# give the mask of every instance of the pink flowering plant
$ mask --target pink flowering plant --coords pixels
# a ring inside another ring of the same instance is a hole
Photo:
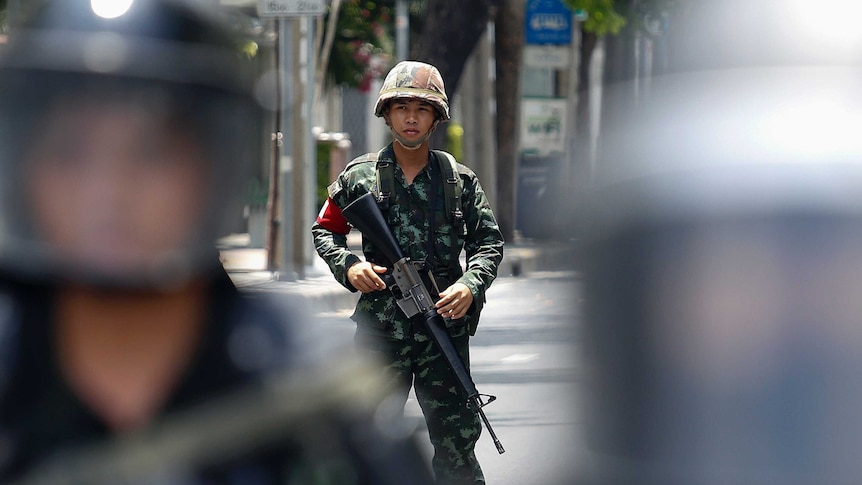
[[[350,0],[342,3],[338,17],[336,35],[331,54],[326,83],[330,85],[339,85],[357,88],[364,92],[368,91],[373,80],[382,78],[392,66],[394,48],[392,39],[393,19],[391,7],[374,1],[360,0]]]

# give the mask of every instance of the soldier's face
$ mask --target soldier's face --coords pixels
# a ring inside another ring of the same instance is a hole
[[[390,104],[386,119],[387,123],[396,134],[408,141],[420,140],[431,132],[435,125],[437,113],[433,105],[425,101],[418,99],[395,99]]]
[[[87,99],[63,101],[55,104],[44,119],[39,136],[25,157],[25,188],[32,214],[33,224],[39,236],[67,262],[109,274],[119,274],[152,264],[154,259],[167,257],[189,240],[203,212],[209,181],[202,150],[179,122],[160,110],[136,103]]]

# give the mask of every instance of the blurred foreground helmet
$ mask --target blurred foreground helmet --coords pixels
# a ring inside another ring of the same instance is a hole
[[[716,66],[708,50],[698,51],[698,63],[652,80],[639,101],[609,115],[606,124],[583,256],[585,338],[582,346],[588,363],[586,427],[591,454],[589,479],[578,483],[651,485],[848,484],[858,482],[862,469],[857,451],[862,447],[862,373],[862,145],[856,129],[862,119],[862,68],[843,59],[818,61],[812,52],[773,53],[781,43],[764,33],[777,28],[779,10],[773,2],[734,2],[734,7],[765,9],[776,14],[739,59],[727,51]],[[733,16],[718,0],[697,4],[709,14],[695,18],[696,8],[675,29],[697,35],[701,46],[721,46],[728,30],[711,27],[711,22],[748,21],[758,15]],[[631,83],[604,89],[612,105],[633,92]],[[781,30],[798,42],[800,29]],[[684,36],[682,46],[697,45]]]
[[[255,144],[253,128],[260,119],[251,91],[247,69],[237,52],[238,40],[210,5],[205,12],[187,2],[167,0],[132,0],[112,2],[92,0],[28,2],[22,20],[11,32],[0,56],[0,163],[4,175],[0,187],[0,267],[33,277],[59,277],[110,285],[171,285],[200,271],[204,264],[213,265],[215,240],[238,213],[239,191],[245,187],[242,176]]]
[[[441,120],[446,121],[450,119],[448,101],[442,77],[438,69],[430,64],[414,61],[402,61],[392,68],[386,77],[381,88],[375,108],[376,117],[382,117],[388,101],[397,98],[420,98],[430,103],[437,109]]]

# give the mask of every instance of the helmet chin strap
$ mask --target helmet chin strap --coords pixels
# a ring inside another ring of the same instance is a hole
[[[420,138],[416,140],[408,140],[403,137],[398,133],[390,126],[390,130],[393,136],[398,143],[403,147],[408,150],[417,150],[421,145],[427,141],[436,129],[439,121],[435,121],[428,133]]]
[[[391,130],[393,136],[398,143],[403,147],[408,150],[415,150],[419,149],[422,144],[427,141],[430,136],[430,132],[424,136],[419,139],[415,140],[407,140],[403,137],[393,130]]]

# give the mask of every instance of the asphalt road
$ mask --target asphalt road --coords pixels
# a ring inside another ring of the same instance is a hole
[[[488,298],[477,335],[471,341],[472,376],[480,392],[497,396],[497,401],[485,407],[485,413],[506,450],[502,456],[498,453],[488,433],[484,432],[477,445],[477,453],[489,485],[554,485],[572,482],[580,464],[579,376],[581,367],[578,346],[579,318],[579,295],[577,278],[572,272],[533,272],[524,277],[500,277],[488,292]],[[346,311],[320,314],[318,323],[330,329],[337,339],[352,339],[353,323],[348,319],[350,312]],[[425,432],[420,410],[412,395],[404,412]],[[427,452],[430,460],[430,443]]]

